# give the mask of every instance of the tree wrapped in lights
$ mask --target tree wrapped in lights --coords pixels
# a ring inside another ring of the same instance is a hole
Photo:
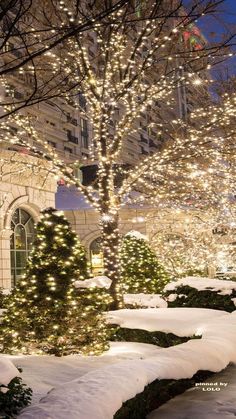
[[[166,272],[158,260],[155,254],[151,249],[147,241],[147,238],[138,232],[130,232],[122,239],[121,256],[121,288],[123,293],[129,293],[133,294],[140,293],[150,293],[154,294],[160,292],[168,282],[169,278]]]
[[[169,120],[176,101],[176,91],[181,87],[190,87],[195,79],[203,83],[208,83],[205,79],[201,81],[201,72],[209,68],[228,53],[227,48],[228,42],[224,40],[222,52],[220,43],[210,45],[202,44],[200,49],[189,48],[183,40],[183,36],[190,24],[198,18],[203,19],[205,15],[214,12],[216,4],[209,0],[203,1],[194,0],[192,7],[188,11],[181,8],[183,1],[168,2],[163,0],[144,2],[140,11],[142,19],[137,19],[137,12],[129,2],[122,8],[106,17],[106,25],[96,22],[90,32],[95,47],[92,55],[86,33],[78,32],[75,37],[66,38],[58,50],[56,48],[47,55],[47,61],[43,67],[43,75],[50,93],[53,97],[60,96],[59,106],[64,110],[63,105],[72,104],[82,117],[87,119],[91,125],[93,133],[89,159],[98,165],[96,186],[84,186],[73,174],[73,164],[68,166],[34,127],[35,117],[24,117],[17,115],[6,123],[3,130],[3,142],[12,143],[22,146],[35,156],[52,161],[50,175],[63,177],[68,185],[75,185],[99,213],[103,242],[105,274],[113,280],[110,290],[114,303],[114,308],[118,307],[122,299],[118,287],[120,275],[119,246],[119,209],[136,192],[136,201],[142,203],[146,201],[159,207],[163,204],[173,206],[180,202],[189,205],[209,206],[209,196],[211,202],[215,203],[227,183],[223,173],[226,167],[222,163],[222,157],[216,143],[214,134],[205,141],[208,125],[203,136],[201,132],[194,131],[181,124],[177,135]],[[123,160],[126,142],[132,135],[136,135],[137,145],[143,153],[139,163],[132,163],[123,173],[121,184],[117,187],[115,180],[115,167]],[[143,151],[141,135],[145,132],[150,136],[150,144],[154,144],[155,153]],[[17,135],[12,132],[8,125],[12,122],[19,127]],[[78,99],[78,89],[86,101],[86,106],[81,106]],[[8,114],[16,110],[9,103],[5,102],[5,110]],[[149,114],[152,107],[153,111],[152,117],[144,118],[143,113]],[[166,140],[163,147],[159,142],[160,136]],[[11,90],[11,85],[5,80],[5,87]],[[53,80],[52,88],[49,80]]]
[[[77,290],[73,285],[76,280],[84,280],[89,274],[84,249],[75,233],[71,231],[69,223],[62,213],[52,209],[44,210],[36,229],[36,238],[25,275],[14,290],[9,298],[8,307],[1,324],[1,340],[2,351],[13,353],[21,352],[26,353],[49,353],[58,355],[74,353],[97,354],[108,348],[107,339],[107,334],[102,314],[109,297],[96,289],[81,288]]]
[[[150,239],[152,243],[152,247],[161,263],[164,263],[167,271],[172,277],[180,277],[196,275],[201,276],[215,276],[217,271],[227,270],[227,268],[235,266],[235,258],[233,255],[235,248],[234,244],[235,240],[235,226],[233,210],[225,207],[220,212],[213,209],[205,213],[196,210],[182,209],[163,210],[159,214],[152,213],[148,219]]]
[[[87,0],[80,3],[76,0],[64,1],[55,2],[51,0],[14,0],[1,2],[0,7],[0,52],[2,59],[0,65],[0,72],[1,82],[5,82],[8,76],[18,71],[22,79],[30,77],[31,82],[21,95],[15,95],[12,89],[7,88],[7,94],[4,102],[11,105],[11,111],[21,109],[35,103],[60,96],[71,89],[71,85],[65,85],[64,80],[66,63],[63,67],[63,58],[61,54],[61,73],[56,71],[56,66],[47,65],[48,59],[55,58],[55,52],[69,40],[90,29],[96,24],[109,25],[114,17],[113,14],[129,4],[129,0],[115,0],[109,3],[98,0]]]
[[[208,235],[204,232],[198,234],[194,231],[182,234],[176,234],[161,231],[156,236],[154,240],[152,241],[155,252],[158,258],[162,263],[165,262],[165,266],[168,273],[175,278],[192,275],[203,276],[208,275],[208,270],[215,265],[217,243],[212,234]]]

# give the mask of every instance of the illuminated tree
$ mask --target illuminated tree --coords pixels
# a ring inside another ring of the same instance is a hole
[[[235,225],[233,213],[227,207],[220,212],[213,209],[205,213],[202,211],[181,210],[163,211],[159,214],[153,214],[148,221],[150,228],[149,234],[152,247],[161,263],[165,263],[165,268],[170,275],[178,278],[191,275],[215,276],[217,271],[228,270],[226,269],[235,266]]]
[[[63,102],[72,104],[90,122],[93,133],[89,159],[98,166],[97,179],[94,185],[84,186],[73,174],[73,165],[67,165],[41,136],[34,127],[37,117],[17,115],[5,123],[2,137],[3,141],[23,146],[34,155],[52,162],[50,175],[63,176],[68,185],[75,185],[99,213],[102,232],[105,274],[113,280],[110,291],[114,301],[114,308],[118,307],[122,298],[117,288],[120,275],[119,248],[119,210],[122,205],[135,197],[137,202],[153,204],[159,207],[163,205],[175,206],[179,203],[188,205],[206,207],[212,203],[216,204],[224,189],[229,187],[230,179],[224,175],[226,166],[222,164],[221,149],[217,148],[215,134],[205,130],[203,138],[202,132],[191,131],[185,124],[170,120],[176,100],[176,90],[181,87],[208,83],[205,77],[201,78],[201,74],[228,54],[228,42],[207,45],[198,32],[198,44],[190,47],[189,42],[192,28],[197,33],[197,28],[193,23],[197,18],[204,19],[205,15],[213,12],[218,3],[210,1],[194,1],[190,10],[181,9],[182,1],[168,2],[162,0],[158,2],[152,1],[143,3],[139,11],[127,6],[107,17],[109,24],[105,25],[96,23],[89,33],[96,48],[92,55],[86,42],[87,33],[79,33],[73,38],[67,39],[63,47],[48,54],[44,70],[53,81],[52,93],[56,84],[55,96],[61,96],[57,104],[64,111]],[[140,133],[143,126],[147,132],[154,128],[156,152],[145,157],[136,165],[123,170],[120,164],[126,139],[136,133]],[[143,122],[143,113],[149,113],[151,107],[154,111],[154,119]],[[13,121],[20,128],[15,136],[8,126]],[[78,87],[86,102],[86,106],[81,106],[78,100]],[[117,165],[121,173],[119,185],[116,182]],[[5,106],[6,112],[12,112],[12,106]],[[156,139],[161,138],[165,140],[162,145]],[[206,140],[206,133],[212,136]],[[141,18],[141,22],[137,18],[137,13]],[[205,100],[207,95],[203,88]]]
[[[161,264],[159,263],[155,253],[151,250],[146,237],[137,232],[130,232],[122,239],[121,256],[121,282],[120,286],[123,293],[129,293],[133,294],[138,293],[153,293],[151,294],[160,293],[169,280],[168,276]]]
[[[102,1],[98,0],[70,0],[70,2],[62,0],[58,2],[51,0],[7,0],[0,3],[0,52],[1,56],[0,71],[1,83],[5,84],[7,92],[7,97],[0,101],[9,107],[5,109],[5,115],[40,102],[65,95],[70,95],[72,99],[76,96],[81,89],[80,82],[80,77],[74,77],[75,67],[70,73],[68,63],[68,53],[75,40],[82,35],[87,38],[89,31],[93,31],[97,27],[104,28],[115,24],[119,26],[121,15],[123,22],[137,24],[158,18],[167,19],[171,18],[183,5],[183,0],[176,0],[173,9],[165,8],[165,1],[161,0],[160,4],[150,3],[153,7],[147,7],[144,14],[144,3],[127,0]],[[29,81],[27,87],[21,94],[15,94],[11,82],[8,84],[8,77],[13,75]],[[212,0],[206,0],[202,11],[208,14],[214,10]],[[191,10],[194,17],[202,13],[194,3]],[[67,83],[67,75],[71,76],[71,81]],[[5,117],[2,113],[0,119]]]
[[[41,101],[59,96],[64,92],[69,91],[71,86],[66,87],[64,81],[65,75],[62,60],[61,65],[61,75],[46,64],[49,57],[54,54],[54,50],[66,45],[67,40],[73,39],[81,33],[84,33],[98,23],[102,25],[109,25],[114,13],[127,6],[129,2],[128,0],[116,0],[111,2],[95,0],[80,1],[76,0],[70,0],[69,4],[65,1],[54,2],[53,0],[9,0],[0,2],[0,52],[1,56],[0,71],[1,82],[7,82],[5,78],[13,74],[30,79],[30,83],[24,93],[17,97],[13,93],[8,95],[4,102],[11,105],[11,112]],[[41,65],[44,60],[44,66]]]
[[[63,214],[53,209],[44,211],[36,229],[36,238],[25,275],[19,282],[9,298],[7,310],[1,324],[1,344],[3,352],[18,353],[50,353],[58,355],[73,353],[97,354],[108,348],[106,327],[101,314],[106,305],[107,297],[102,290],[81,288],[76,289],[73,282],[77,279],[83,280],[89,276],[84,249],[75,233],[71,231],[69,224]]]

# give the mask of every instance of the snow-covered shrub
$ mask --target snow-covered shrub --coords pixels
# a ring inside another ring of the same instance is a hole
[[[138,329],[133,329],[118,327],[115,332],[111,339],[112,341],[116,341],[135,342],[151,344],[159,346],[164,348],[180,344],[185,342],[192,338],[200,338],[200,336],[188,337],[181,337],[171,333],[159,332],[161,331],[151,332],[146,330]],[[113,328],[114,331],[114,325]]]
[[[236,301],[236,281],[193,277],[187,277],[171,283],[166,286],[163,293],[164,298],[168,301],[168,307],[195,307],[222,310],[229,312],[235,311]]]
[[[9,419],[17,416],[21,409],[25,407],[30,404],[31,400],[32,392],[31,388],[27,387],[22,381],[21,377],[14,377],[8,385],[0,385],[0,417],[5,419]]]
[[[161,295],[157,294],[145,294],[142,293],[138,294],[125,294],[124,297],[124,304],[125,308],[163,308],[167,307],[167,302],[163,299]]]
[[[192,378],[188,379],[178,379],[180,380],[166,379],[156,380],[146,386],[142,392],[138,394],[133,398],[123,403],[122,407],[118,410],[114,416],[114,419],[142,419],[146,417],[150,412],[156,409],[169,400],[185,391],[189,388],[193,387],[197,382],[201,382],[211,376],[213,372],[207,371],[198,371]]]
[[[11,361],[5,358],[1,358],[0,361],[0,417],[6,419],[12,418],[19,413],[21,409],[29,404],[31,400],[32,390],[22,383],[22,379],[19,377],[21,370],[16,368]]]

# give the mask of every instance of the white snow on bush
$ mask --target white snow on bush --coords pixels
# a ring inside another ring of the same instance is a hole
[[[234,304],[236,307],[236,298],[232,298],[231,300]]]
[[[171,294],[166,297],[166,299],[168,302],[172,302],[175,301],[177,297],[181,298],[180,297],[186,298],[186,295],[182,294],[177,294],[173,293],[175,294]]]
[[[0,359],[0,386],[1,384],[6,385],[8,385],[11,380],[17,376],[21,375],[20,374],[20,373],[16,367],[15,367],[11,361],[6,358],[2,357]],[[3,389],[0,390],[3,391]]]
[[[74,286],[77,288],[96,288],[94,287],[100,288],[104,288],[109,289],[112,281],[108,277],[104,276],[98,276],[96,277],[91,278],[84,280],[78,280],[74,282]]]
[[[145,294],[141,293],[139,294],[128,294],[124,295],[124,303],[127,304],[141,306],[139,307],[155,308],[160,307],[158,308],[163,308],[167,307],[167,302],[158,294]]]
[[[134,310],[130,309],[124,309],[108,312],[106,316],[108,323],[119,325],[124,328],[139,329],[150,331],[159,331],[167,333],[172,333],[178,336],[193,336],[197,330],[197,335],[202,334],[198,331],[202,331],[209,321],[227,314],[227,313],[223,311],[200,308],[191,308],[180,307],[176,308],[143,309]]]
[[[129,231],[125,236],[125,237],[129,237],[130,236],[135,238],[139,240],[143,240],[147,241],[148,240],[147,236],[146,236],[138,231],[132,230],[133,231]]]
[[[211,291],[221,291],[225,293],[221,295],[224,295],[231,294],[233,290],[236,290],[236,281],[213,279],[206,277],[207,278],[201,277],[186,277],[184,278],[177,280],[179,281],[172,282],[166,285],[164,289],[164,291],[176,290],[179,286],[189,286],[193,288],[195,288],[199,291],[206,290],[210,288],[211,288]]]
[[[158,349],[157,354],[143,360],[139,359],[124,361],[113,365],[109,365],[92,371],[77,379],[59,386],[53,390],[39,403],[26,409],[18,418],[25,419],[64,419],[68,417],[72,419],[112,419],[116,411],[121,407],[122,403],[143,391],[144,387],[156,379],[173,379],[190,378],[199,370],[209,370],[217,372],[223,369],[231,362],[236,362],[236,311],[230,314],[211,310],[198,309],[200,318],[198,325],[196,312],[181,308],[191,324],[192,320],[190,313],[194,315],[193,323],[197,329],[193,330],[196,334],[199,323],[203,326],[203,335],[201,339],[195,339],[173,347]],[[153,314],[150,318],[149,309],[145,309],[146,317],[145,323],[153,322]],[[207,320],[204,324],[203,315],[205,311]],[[156,315],[162,309],[156,309]],[[174,313],[173,309],[166,309]],[[134,309],[132,311],[135,318]]]

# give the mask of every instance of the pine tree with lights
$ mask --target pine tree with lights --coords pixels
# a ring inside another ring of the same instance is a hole
[[[84,288],[76,289],[74,285],[75,280],[83,280],[89,277],[85,252],[76,234],[72,232],[69,223],[62,213],[50,208],[44,211],[36,229],[36,238],[27,268],[26,273],[12,293],[7,310],[1,325],[1,335],[0,340],[3,352],[18,353],[49,353],[57,355],[64,355],[72,353],[97,354],[108,348],[106,327],[102,315],[106,301],[106,294],[95,288]]]
[[[163,267],[159,263],[155,254],[150,247],[145,236],[137,232],[130,232],[123,239],[121,250],[121,278],[122,276],[121,287],[123,293],[158,293],[162,290],[169,280],[169,278]]]

